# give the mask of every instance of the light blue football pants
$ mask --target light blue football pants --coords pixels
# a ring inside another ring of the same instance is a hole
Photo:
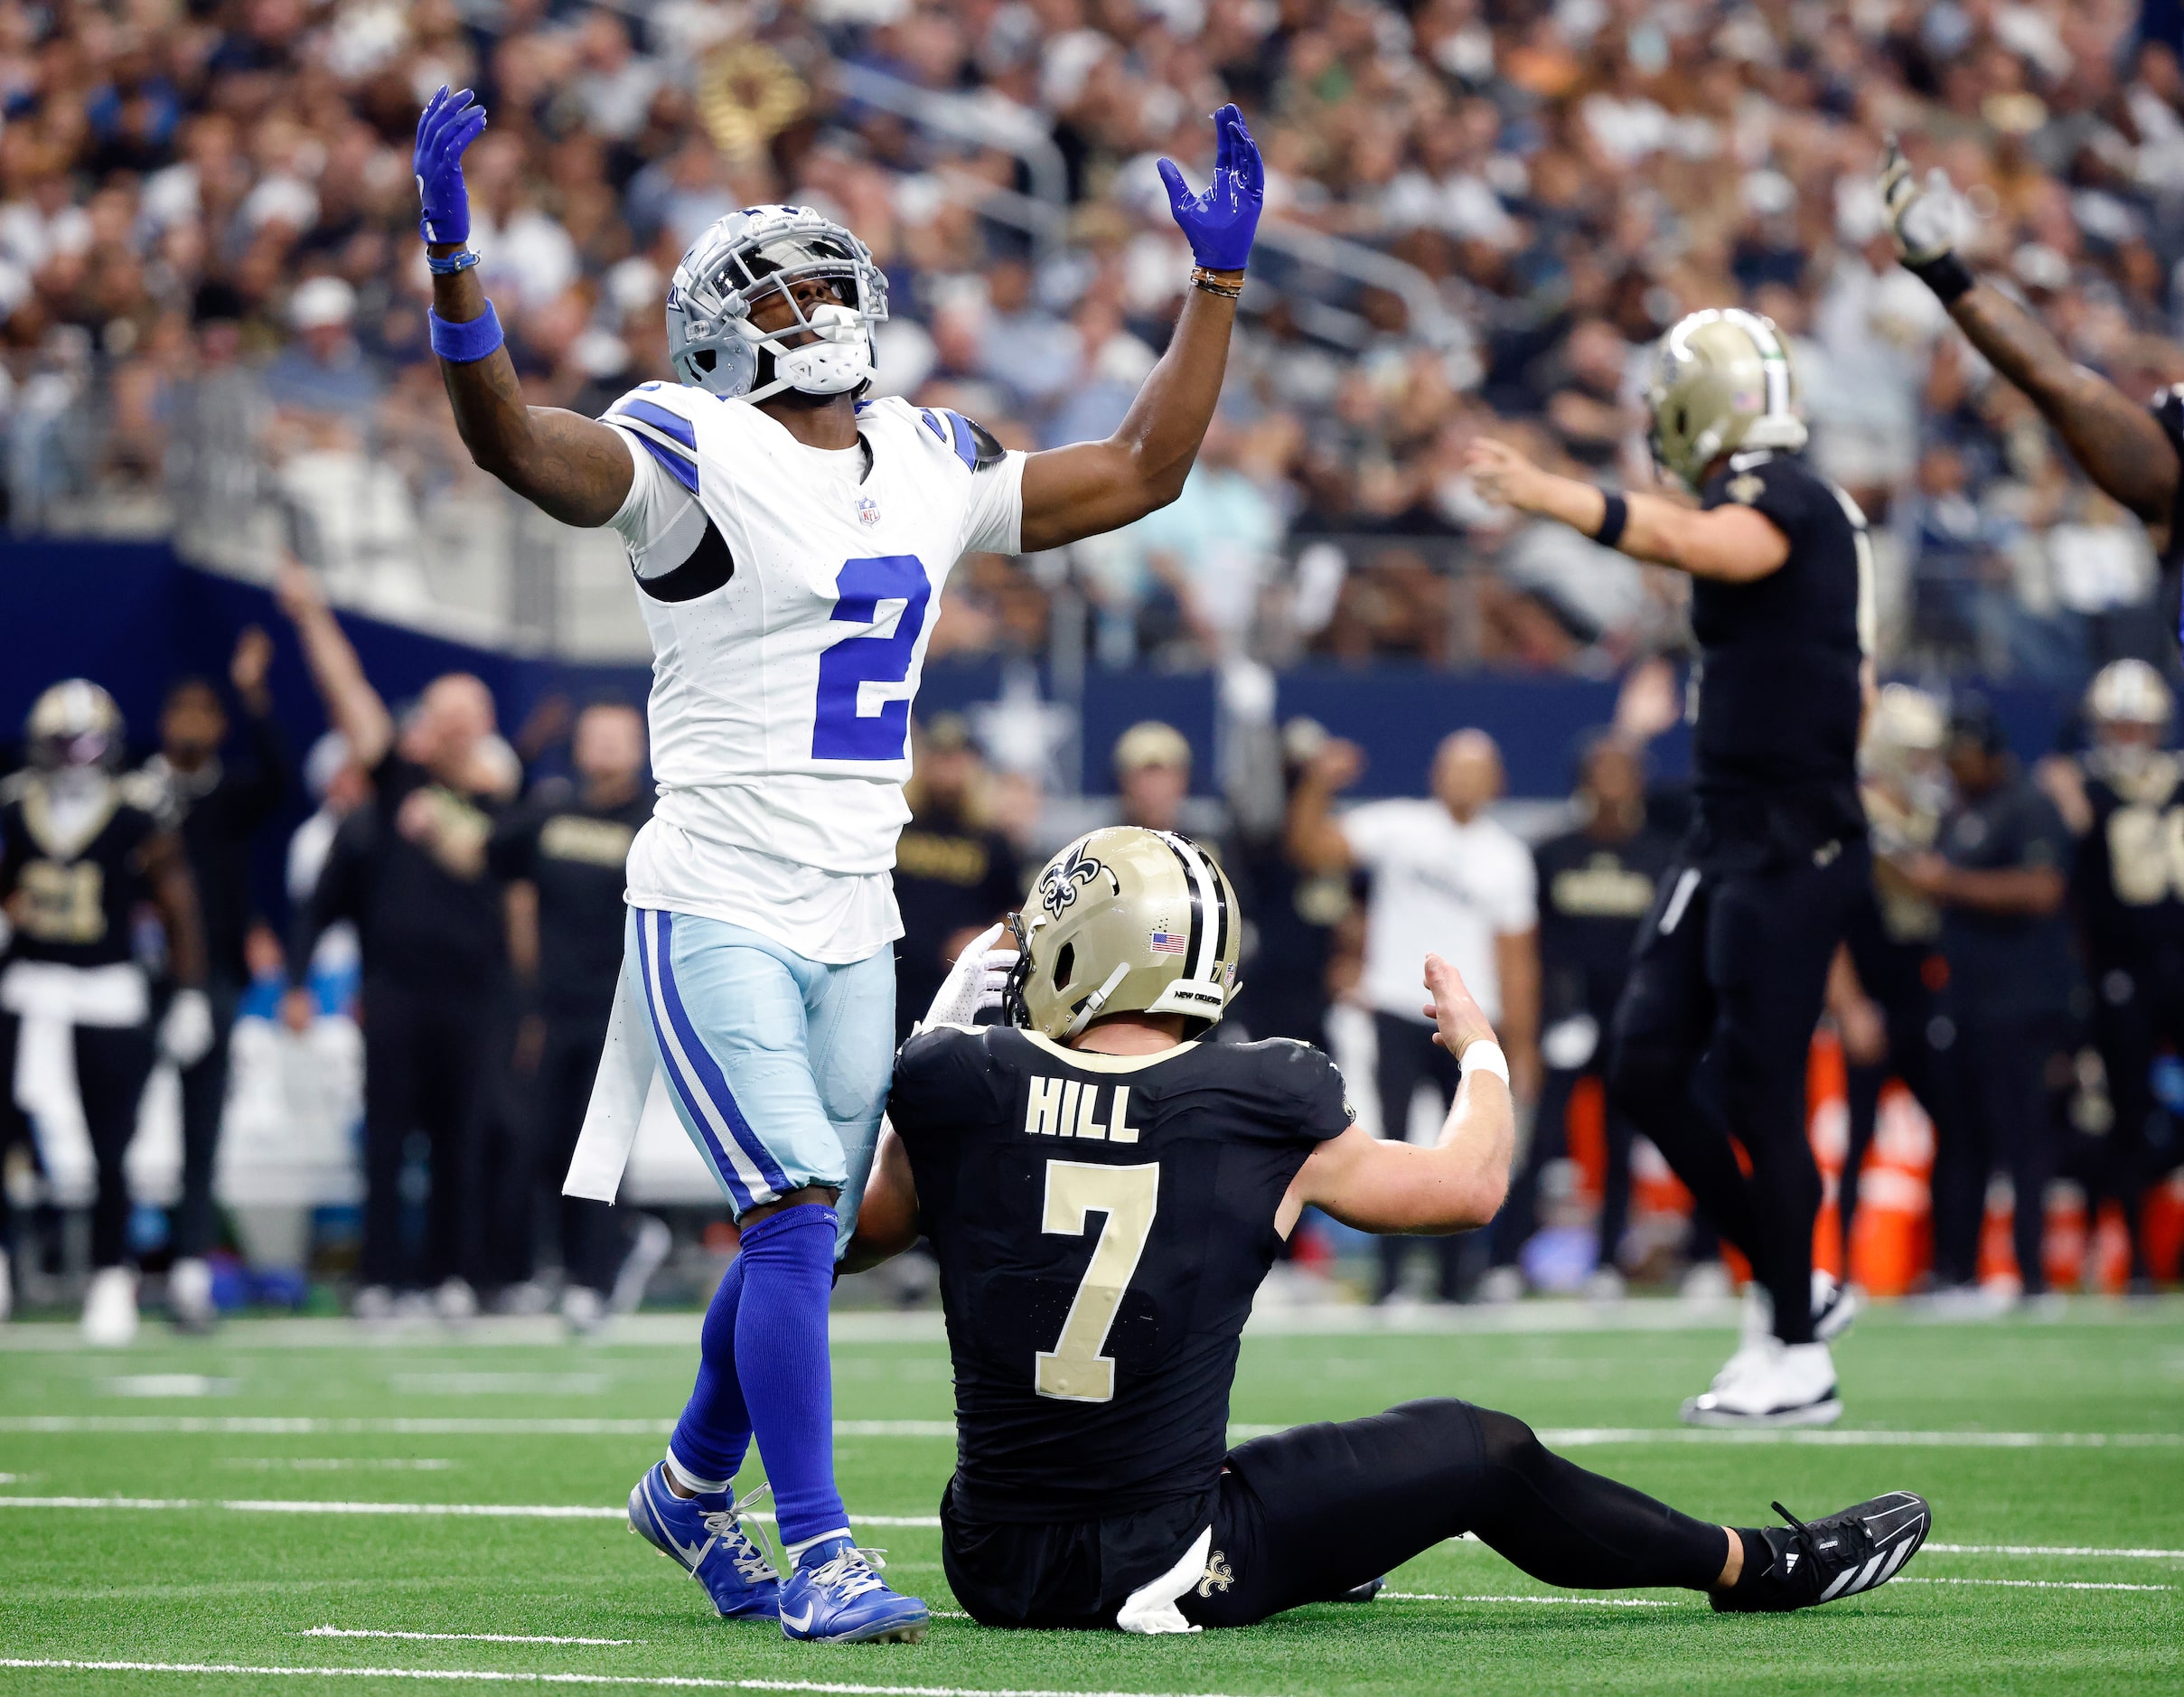
[[[746,1210],[807,1185],[839,1188],[837,1252],[848,1241],[867,1178],[892,1070],[895,978],[891,947],[846,966],[819,963],[748,929],[715,920],[659,910],[631,909],[623,970],[638,975],[633,999],[644,1008],[677,1115],[740,1219]]]

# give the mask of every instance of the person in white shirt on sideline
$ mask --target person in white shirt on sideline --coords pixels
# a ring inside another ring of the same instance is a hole
[[[1361,991],[1373,1014],[1378,1052],[1376,1077],[1383,1137],[1404,1138],[1419,1083],[1430,1083],[1443,1109],[1458,1081],[1445,1052],[1433,1046],[1431,1025],[1419,1018],[1413,961],[1422,948],[1454,963],[1502,1034],[1518,1102],[1535,1101],[1539,1084],[1536,873],[1530,852],[1516,836],[1486,811],[1503,789],[1503,770],[1497,746],[1486,732],[1467,727],[1443,738],[1432,764],[1431,798],[1401,798],[1363,803],[1337,818],[1331,799],[1361,774],[1364,762],[1356,745],[1338,740],[1325,746],[1300,780],[1289,825],[1290,852],[1298,865],[1324,874],[1360,868],[1372,876]],[[1439,1239],[1439,1295],[1451,1301],[1463,1295],[1473,1254],[1467,1238]],[[1400,1282],[1408,1241],[1383,1240],[1380,1300],[1393,1294]]]

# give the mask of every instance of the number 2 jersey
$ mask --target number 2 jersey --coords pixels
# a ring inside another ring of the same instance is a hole
[[[689,386],[649,382],[622,398],[603,417],[628,441],[636,470],[628,498],[611,521],[626,544],[654,654],[649,715],[658,805],[629,856],[627,896],[633,905],[708,916],[753,929],[821,962],[862,960],[902,933],[887,876],[907,811],[908,720],[942,588],[957,558],[971,550],[1017,551],[1019,542],[1023,459],[959,415],[889,398],[858,404],[858,445],[839,451],[809,448],[758,408]]]
[[[1284,1038],[1235,1045],[1190,1044],[1143,1058],[1084,1054],[1016,1028],[940,1027],[912,1038],[899,1053],[888,1113],[913,1167],[922,1223],[938,1259],[956,1392],[959,1450],[951,1507],[969,1521],[1058,1524],[1121,1516],[1204,1498],[1219,1480],[1241,1332],[1279,1244],[1275,1214],[1311,1150],[1351,1123],[1339,1072],[1321,1051]]]

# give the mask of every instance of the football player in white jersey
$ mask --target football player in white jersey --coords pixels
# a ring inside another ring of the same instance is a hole
[[[1122,526],[1176,499],[1214,410],[1264,184],[1259,151],[1233,105],[1215,113],[1215,172],[1201,194],[1165,159],[1159,168],[1196,265],[1171,342],[1112,437],[1026,455],[955,413],[869,398],[875,327],[887,317],[886,280],[858,238],[811,208],[764,205],[730,213],[698,237],[676,271],[665,305],[675,383],[645,383],[596,420],[528,405],[474,270],[460,157],[486,122],[483,108],[442,89],[420,117],[415,164],[434,289],[431,335],[461,433],[476,463],[557,519],[623,535],[656,654],[650,714],[659,807],[630,852],[624,990],[568,1189],[612,1199],[646,1081],[654,1067],[739,1219],[742,1249],[709,1308],[695,1390],[662,1461],[632,1492],[631,1524],[704,1584],[722,1615],[776,1619],[790,1638],[915,1641],[928,1620],[923,1603],[889,1589],[853,1542],[833,1477],[826,1313],[835,1260],[856,1219],[891,1071],[896,912],[889,877],[908,773],[907,725],[939,593],[961,552],[1045,549]],[[780,1578],[740,1527],[729,1489],[755,1434],[791,1568]]]

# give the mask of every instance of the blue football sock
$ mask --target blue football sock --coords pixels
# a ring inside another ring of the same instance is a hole
[[[785,1545],[810,1540],[849,1524],[834,1480],[828,1314],[833,1273],[838,1216],[830,1206],[809,1203],[786,1209],[744,1230],[739,1262],[745,1283],[734,1336],[737,1374],[774,1498],[780,1535]]]
[[[736,1351],[737,1317],[745,1287],[745,1257],[739,1255],[730,1265],[712,1299],[701,1331],[701,1357],[693,1392],[677,1425],[669,1449],[677,1467],[689,1479],[717,1482],[729,1489],[745,1458],[752,1438],[752,1423],[737,1374]]]

